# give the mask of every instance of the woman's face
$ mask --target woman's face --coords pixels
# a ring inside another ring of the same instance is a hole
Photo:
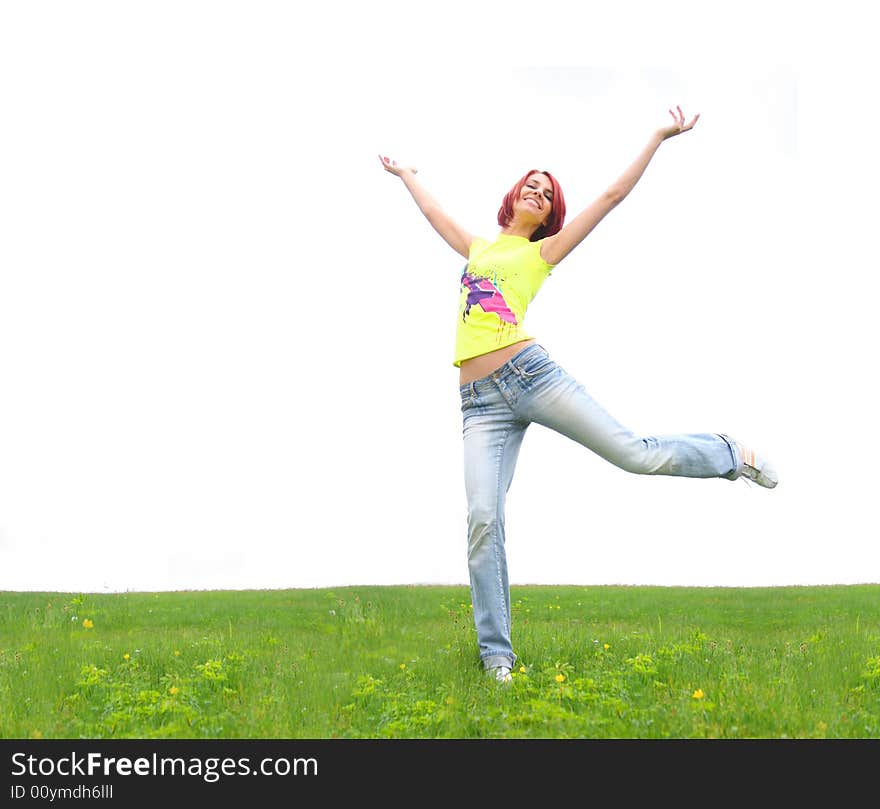
[[[548,219],[552,210],[553,196],[552,184],[547,176],[538,172],[529,176],[521,190],[516,204],[515,211],[536,221],[538,225],[543,225]]]

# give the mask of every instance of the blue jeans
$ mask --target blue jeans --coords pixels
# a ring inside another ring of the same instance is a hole
[[[585,388],[554,362],[539,344],[530,344],[492,374],[460,387],[463,422],[465,483],[468,506],[468,562],[474,617],[482,664],[487,668],[502,665],[513,667],[516,660],[510,638],[510,598],[505,546],[504,515],[506,498],[525,431],[532,421],[550,428],[574,440],[624,470],[638,474],[737,479],[742,466],[737,445],[720,434],[690,434],[642,437],[621,425],[590,397]]]

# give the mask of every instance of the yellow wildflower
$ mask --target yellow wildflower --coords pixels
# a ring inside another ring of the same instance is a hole
[[[560,673],[555,676],[555,678],[556,682],[561,683],[566,679],[564,674]]]
[[[705,695],[702,689],[698,689],[693,692],[693,693],[692,697],[697,700],[704,699]]]
[[[93,628],[94,625],[92,620],[90,619],[84,619],[82,623],[83,623],[83,627],[87,629]]]
[[[521,674],[522,673],[526,673],[526,668],[525,666],[521,666],[519,670]]]
[[[179,650],[175,650],[174,653],[175,656],[180,656],[180,652]]]
[[[604,643],[602,647],[606,650],[610,649],[610,645],[608,643]]]
[[[123,655],[123,659],[127,661],[130,660],[130,656],[127,652]]]
[[[401,670],[405,670],[406,666],[406,665],[405,661],[404,663],[401,663],[399,667]]]
[[[169,693],[173,696],[179,693],[179,688],[176,686],[171,686],[169,689]]]

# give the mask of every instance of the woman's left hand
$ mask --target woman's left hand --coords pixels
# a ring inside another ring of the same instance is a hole
[[[664,140],[690,130],[694,127],[701,114],[696,114],[690,122],[685,125],[685,118],[680,106],[676,106],[676,112],[670,109],[669,112],[673,119],[673,124],[669,126],[661,128],[658,132],[662,138]]]

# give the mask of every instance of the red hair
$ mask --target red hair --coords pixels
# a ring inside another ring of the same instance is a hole
[[[550,180],[553,196],[550,216],[546,224],[537,228],[530,238],[533,242],[555,234],[560,231],[563,225],[566,211],[564,197],[559,183],[548,171],[530,170],[521,178],[505,196],[498,212],[497,222],[503,228],[509,224],[513,217],[513,209],[514,203],[529,178],[535,174],[543,174]]]

